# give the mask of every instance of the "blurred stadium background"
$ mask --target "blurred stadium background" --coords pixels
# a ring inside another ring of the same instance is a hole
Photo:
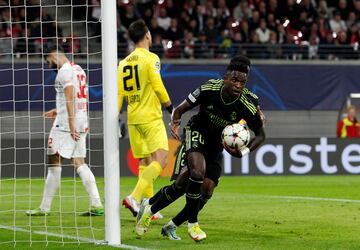
[[[224,175],[347,175],[360,173],[360,148],[358,139],[345,140],[336,138],[336,125],[349,103],[360,105],[358,98],[349,98],[350,94],[360,92],[359,49],[360,29],[360,0],[243,0],[237,1],[179,0],[117,0],[118,59],[124,58],[133,48],[126,33],[129,23],[139,18],[144,19],[153,35],[152,51],[161,57],[163,80],[175,105],[181,102],[189,91],[210,78],[221,78],[230,57],[239,54],[247,55],[253,62],[248,88],[259,96],[261,106],[267,117],[266,128],[267,140],[263,146],[248,157],[241,160],[224,155]],[[42,61],[44,45],[60,43],[69,55],[87,71],[89,82],[91,127],[89,139],[89,162],[96,176],[103,176],[102,113],[102,93],[100,0],[0,0],[0,126],[1,132],[0,177],[3,181],[0,187],[0,198],[6,199],[15,190],[4,192],[7,179],[12,186],[13,178],[30,178],[44,177],[44,145],[52,122],[42,119],[42,112],[55,106],[53,84],[55,74]],[[120,141],[121,176],[132,176],[136,174],[137,162],[131,156],[127,139]],[[342,196],[335,189],[334,193],[309,192],[311,196],[360,199],[360,195]],[[163,176],[169,176],[174,159],[173,155]],[[171,150],[175,151],[178,142],[170,140]],[[72,168],[64,171],[64,176],[73,176]],[[339,177],[337,185],[347,180]],[[41,179],[37,195],[41,195]],[[307,195],[300,191],[291,195]],[[168,123],[169,118],[166,114],[164,118]],[[184,120],[194,113],[190,112]],[[1,213],[6,214],[4,206]],[[129,178],[135,183],[134,177]],[[123,117],[126,121],[126,112]]]

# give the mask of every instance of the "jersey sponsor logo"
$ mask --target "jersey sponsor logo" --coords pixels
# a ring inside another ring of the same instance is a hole
[[[211,123],[219,127],[223,127],[222,128],[232,123],[208,111],[206,111],[207,114]]]
[[[214,109],[213,105],[210,105],[206,107],[208,108],[206,109],[210,110],[214,110]]]

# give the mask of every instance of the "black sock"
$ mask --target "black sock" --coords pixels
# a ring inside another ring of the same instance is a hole
[[[187,203],[186,203],[183,209],[174,217],[173,218],[172,220],[176,226],[180,226],[182,224],[186,221],[188,220],[188,207]]]
[[[172,185],[164,187],[162,190],[160,197],[155,201],[151,207],[151,211],[154,213],[155,213],[166,207],[184,194],[184,191],[176,189],[175,183],[172,184]]]
[[[161,197],[161,193],[162,194],[164,189],[170,187],[170,185],[168,186],[162,187],[158,192],[149,199],[149,204],[152,205]]]
[[[188,221],[189,223],[193,223],[198,222],[197,217],[199,210],[199,203],[201,195],[200,190],[201,186],[203,182],[203,179],[196,179],[192,177],[190,177],[188,183],[186,193],[186,199],[188,214]]]
[[[202,209],[211,197],[211,194],[210,196],[202,194],[200,198],[199,207],[199,211]]]
[[[182,224],[186,221],[188,220],[188,215],[187,211],[188,211],[187,203],[182,210],[174,217],[173,218],[172,220],[176,226],[180,226]],[[199,201],[199,211],[204,207],[207,202],[211,197],[212,196],[207,196],[203,194],[202,194]]]

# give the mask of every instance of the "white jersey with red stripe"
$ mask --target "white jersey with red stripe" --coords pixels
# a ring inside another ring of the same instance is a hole
[[[56,98],[56,105],[57,115],[53,126],[61,130],[66,131],[70,131],[69,127],[68,118],[68,114],[66,104],[66,100],[64,90],[67,87],[72,86],[74,87],[75,121],[75,129],[79,132],[87,132],[88,128],[88,90],[87,86],[86,75],[84,71],[80,66],[73,63],[68,62],[63,65],[59,70],[55,80]]]

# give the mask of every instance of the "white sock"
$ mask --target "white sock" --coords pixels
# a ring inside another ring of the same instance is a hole
[[[171,220],[166,224],[169,226],[177,227],[173,221]]]
[[[188,228],[190,228],[195,225],[198,225],[198,222],[194,222],[196,223],[188,223]]]
[[[95,178],[91,170],[89,169],[87,164],[84,164],[77,168],[77,172],[82,181],[85,188],[89,196],[91,201],[91,205],[95,207],[99,207],[102,206],[98,190],[96,183]]]
[[[145,212],[149,213],[151,216],[154,215],[154,214],[151,209],[152,208],[148,206],[148,207],[145,208]]]
[[[145,198],[143,202],[144,203],[144,207],[145,206],[149,205],[149,199],[147,198]]]
[[[45,183],[43,195],[43,198],[40,207],[41,210],[48,212],[50,211],[52,201],[55,194],[60,184],[62,167],[48,167],[48,171],[47,176]]]

